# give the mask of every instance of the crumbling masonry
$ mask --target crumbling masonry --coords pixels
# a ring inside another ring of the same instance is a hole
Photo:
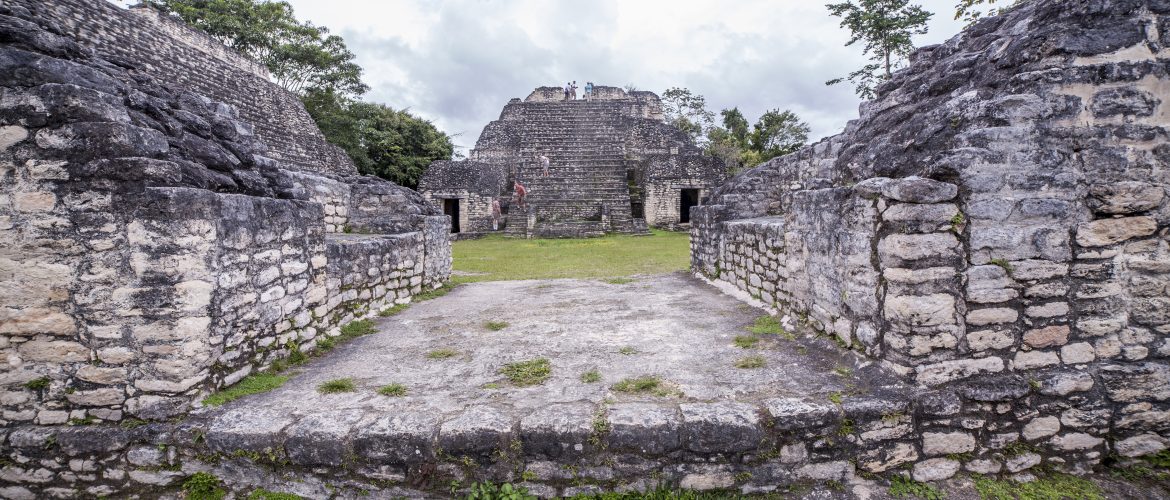
[[[689,206],[698,205],[706,194],[725,179],[725,168],[720,160],[703,154],[685,133],[663,122],[660,99],[654,93],[597,85],[592,100],[563,100],[561,88],[539,87],[523,100],[513,98],[504,108],[499,119],[486,125],[467,161],[441,161],[433,163],[420,181],[419,191],[454,219],[452,232],[491,232],[491,200],[498,197],[507,215],[500,226],[508,235],[520,237],[571,237],[596,236],[612,232],[645,233],[647,226],[674,228],[689,226]],[[519,180],[528,189],[528,211],[510,205],[514,181]],[[550,158],[549,176],[545,176],[538,161],[540,154]]]
[[[977,472],[1018,471],[1040,463],[1072,469],[1098,463],[1108,455],[1134,456],[1166,449],[1170,432],[1170,214],[1170,48],[1170,2],[1079,0],[1066,2],[1033,1],[996,18],[984,20],[944,44],[917,50],[910,66],[884,85],[843,133],[739,175],[714,193],[709,204],[693,210],[692,263],[696,273],[734,288],[809,324],[953,399],[944,412],[924,407],[914,412],[923,437],[922,447],[888,448],[889,453],[928,458],[914,467],[918,479],[946,478],[961,467]],[[1031,451],[1004,459],[1003,449],[1022,446]]]
[[[4,426],[159,419],[182,413],[203,393],[235,382],[296,350],[312,351],[318,338],[338,334],[338,326],[445,282],[451,264],[445,218],[429,208],[416,193],[379,179],[358,176],[351,161],[325,142],[296,97],[268,82],[265,70],[211,39],[147,8],[124,10],[102,1],[8,2],[0,10],[0,277],[0,420]]]

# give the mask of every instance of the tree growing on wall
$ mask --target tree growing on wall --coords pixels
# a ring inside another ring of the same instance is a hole
[[[913,48],[911,35],[927,33],[926,23],[932,15],[917,5],[909,5],[909,0],[849,0],[844,2],[827,5],[830,15],[842,18],[841,27],[850,29],[851,35],[846,47],[862,41],[864,54],[869,56],[871,62],[846,77],[830,80],[825,84],[832,85],[848,80],[855,85],[855,91],[861,98],[870,99],[874,97],[874,89],[882,82],[892,77],[892,73]]]
[[[724,160],[731,174],[745,168],[749,168],[776,157],[794,152],[807,142],[810,127],[791,111],[775,109],[765,112],[749,130],[747,120],[737,108],[722,110],[722,127],[712,127],[708,133],[707,152]]]

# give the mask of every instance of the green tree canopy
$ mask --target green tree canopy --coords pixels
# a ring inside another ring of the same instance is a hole
[[[1007,9],[1017,4],[1023,0],[960,0],[956,7],[955,20],[964,20],[968,27],[985,16],[994,16]],[[991,7],[999,2],[1000,7]],[[984,12],[983,6],[987,7],[986,12]]]
[[[756,122],[749,132],[747,120],[737,108],[721,110],[722,127],[712,127],[708,132],[707,152],[724,160],[730,172],[733,173],[744,168],[749,168],[773,158],[794,152],[806,143],[810,129],[793,111],[775,109],[765,112]]]
[[[304,97],[306,107],[328,140],[345,150],[353,160],[361,173],[376,175],[413,189],[432,161],[452,159],[454,147],[450,137],[438,129],[429,121],[413,116],[406,110],[398,110],[379,104],[356,101],[340,98],[325,91],[312,91]]]
[[[661,96],[664,115],[667,122],[685,132],[696,142],[702,142],[704,132],[712,125],[715,114],[706,109],[706,102],[703,96],[692,93],[689,89],[673,87],[666,90]]]
[[[892,77],[893,69],[913,50],[912,35],[926,33],[928,28],[926,24],[932,15],[917,5],[909,5],[909,0],[849,0],[844,2],[827,5],[830,15],[842,18],[840,26],[850,30],[851,37],[846,46],[862,41],[864,54],[869,56],[871,62],[846,77],[829,80],[826,85],[834,85],[847,79],[854,84],[856,93],[864,99],[874,98],[874,90],[879,83]]]
[[[350,52],[341,38],[330,34],[327,28],[300,22],[294,17],[292,6],[282,1],[244,0],[146,0],[146,3],[164,12],[176,15],[188,24],[200,29],[232,48],[265,65],[276,83],[290,91],[304,96],[309,91],[326,91],[345,96],[359,96],[369,89],[361,80],[362,69],[354,62],[355,55]]]

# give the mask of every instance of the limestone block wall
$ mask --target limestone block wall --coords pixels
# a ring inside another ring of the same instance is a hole
[[[0,426],[166,418],[185,411],[209,391],[230,384],[296,349],[311,350],[322,335],[336,335],[341,325],[448,279],[451,252],[445,233],[447,218],[436,214],[417,194],[382,180],[289,172],[283,163],[259,154],[268,147],[251,135],[252,128],[231,105],[161,85],[148,74],[109,63],[28,10],[5,5],[0,12],[0,138],[0,418]],[[382,232],[361,243],[327,237],[327,225]]]
[[[1003,446],[1005,435],[1037,446],[1035,461],[1064,466],[1077,460],[1095,464],[1107,453],[1143,454],[1167,448],[1170,428],[1152,422],[1170,410],[1170,395],[1158,387],[1170,378],[1167,286],[1170,282],[1170,116],[1167,111],[1166,33],[1153,27],[1166,26],[1170,11],[1159,2],[1034,1],[980,23],[946,43],[916,51],[911,66],[895,75],[841,134],[738,176],[714,192],[709,205],[693,209],[692,264],[697,272],[740,289],[785,312],[790,321],[804,321],[929,386],[957,389],[964,410],[981,407],[1002,416],[969,429],[979,452]],[[1012,413],[999,406],[1009,401],[1030,409]],[[1004,387],[996,397],[976,393]],[[1020,380],[1040,389],[1019,388]],[[973,460],[962,467],[983,468]]]
[[[356,168],[344,152],[326,141],[297,97],[271,82],[266,68],[227,48],[223,44],[207,35],[148,7],[122,9],[110,3],[85,0],[13,0],[7,5],[27,9],[43,22],[53,23],[58,30],[103,56],[134,66],[144,74],[233,106],[255,130],[256,135],[271,148],[267,154],[296,170],[356,174]]]

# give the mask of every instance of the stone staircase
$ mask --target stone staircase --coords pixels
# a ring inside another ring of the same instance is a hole
[[[514,205],[508,215],[507,234],[522,237],[572,237],[599,236],[609,232],[633,232],[646,224],[637,224],[631,215],[630,198],[627,176],[629,166],[624,149],[626,131],[621,101],[570,101],[558,102],[526,103],[519,131],[522,138],[521,161],[515,166],[514,177],[527,187],[527,212]],[[542,153],[550,159],[549,176],[544,176],[538,158]]]

